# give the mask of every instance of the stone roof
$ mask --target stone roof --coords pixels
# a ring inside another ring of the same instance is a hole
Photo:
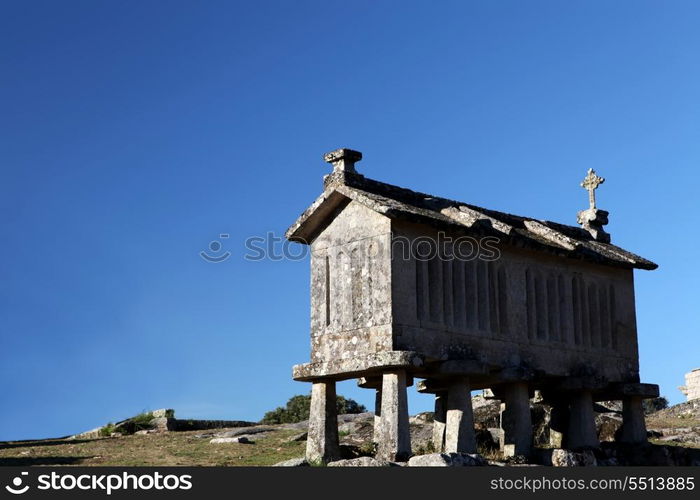
[[[469,234],[483,236],[496,236],[504,243],[539,251],[620,267],[652,270],[658,268],[657,264],[612,244],[595,240],[588,231],[580,227],[567,225],[500,212],[457,201],[426,194],[367,178],[353,170],[336,170],[324,179],[325,190],[285,233],[289,240],[309,244],[332,219],[335,213],[352,200],[390,218],[403,219],[439,227],[459,227]]]

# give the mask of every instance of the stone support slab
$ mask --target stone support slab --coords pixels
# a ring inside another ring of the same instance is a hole
[[[446,420],[444,452],[449,453],[476,453],[476,443],[473,419],[473,415],[470,386],[467,378],[458,377],[451,380],[448,387]]]
[[[434,451],[440,453],[444,450],[446,421],[447,405],[447,393],[441,392],[435,394],[435,406],[433,426],[433,435],[432,440]]]
[[[569,421],[568,428],[565,439],[565,445],[567,449],[596,448],[600,445],[597,435],[594,417],[592,394],[587,390],[576,391],[570,394],[569,417]]]
[[[339,448],[335,382],[331,380],[313,382],[312,387],[306,455],[308,463],[326,463],[340,458]]]
[[[406,460],[411,455],[411,448],[408,411],[406,388],[406,373],[403,369],[386,372],[382,375],[381,404],[381,416],[379,429],[377,458],[381,460],[394,461]]]
[[[631,396],[623,399],[623,409],[622,414],[623,422],[620,430],[619,441],[626,443],[647,443],[647,433],[644,413],[642,401],[642,397],[638,396]]]
[[[524,382],[514,382],[503,386],[505,409],[502,414],[501,418],[504,440],[504,445],[503,450],[505,456],[514,456],[518,455],[529,456],[531,452],[533,438],[528,385]]]

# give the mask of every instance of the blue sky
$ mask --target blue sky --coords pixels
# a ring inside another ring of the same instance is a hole
[[[677,403],[684,373],[700,365],[697,247],[698,185],[700,178],[700,4],[692,1],[462,1],[458,2],[318,1],[205,2],[67,1],[4,1],[0,3],[0,225],[3,237],[0,249],[0,440],[57,436],[81,431],[149,409],[172,406],[181,417],[253,419],[310,387],[290,380],[291,364],[308,361],[308,261],[245,261],[245,238],[272,232],[279,235],[322,190],[322,153],[345,145],[365,153],[358,169],[369,177],[495,209],[572,224],[588,200],[579,183],[590,166],[608,179],[598,192],[599,207],[609,210],[612,241],[659,263],[659,270],[635,272],[642,380],[661,384],[662,394]],[[219,264],[206,263],[198,254],[223,233],[231,235],[221,241],[231,257]],[[338,391],[370,406],[374,396],[347,381]],[[410,391],[411,412],[430,409],[430,399]]]

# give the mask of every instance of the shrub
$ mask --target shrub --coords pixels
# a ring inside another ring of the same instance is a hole
[[[100,427],[99,434],[102,437],[110,437],[112,433],[117,431],[116,427],[113,423],[109,422],[108,424],[101,428]]]
[[[311,395],[296,395],[289,399],[284,407],[279,407],[266,413],[260,423],[270,424],[293,423],[308,420],[310,411]],[[364,406],[351,399],[341,396],[337,396],[336,401],[336,406],[338,414],[353,413],[362,413],[367,410]]]
[[[669,404],[667,399],[662,396],[651,399],[647,399],[643,400],[644,413],[648,415],[655,412],[668,408]]]

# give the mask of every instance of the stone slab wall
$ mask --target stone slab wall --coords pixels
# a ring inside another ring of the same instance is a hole
[[[321,362],[353,358],[375,352],[390,350],[392,343],[391,314],[391,288],[390,219],[355,202],[350,202],[332,221],[311,244],[311,362]]]
[[[441,243],[441,258],[421,259],[413,255],[408,259],[398,255],[395,244],[392,272],[394,350],[414,350],[433,359],[476,358],[494,367],[525,363],[550,375],[561,376],[569,375],[586,366],[614,381],[636,381],[638,374],[638,358],[632,270],[616,268],[499,244],[500,259],[489,261],[476,258],[471,260],[449,258],[455,250]],[[436,229],[424,225],[393,221],[393,237],[411,241],[428,236],[434,241],[441,241]],[[461,256],[469,255],[467,249],[462,249]],[[447,234],[455,239],[460,234]]]

